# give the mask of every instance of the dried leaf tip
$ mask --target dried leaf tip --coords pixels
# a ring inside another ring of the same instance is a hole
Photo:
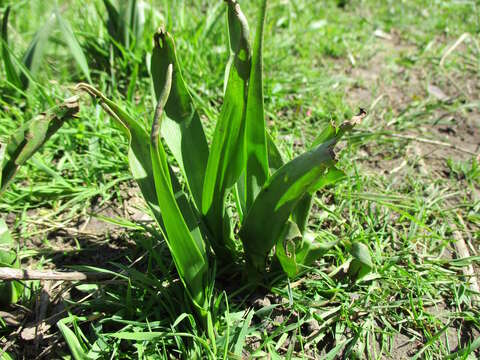
[[[166,27],[162,25],[162,26],[158,28],[154,35],[154,46],[161,47],[161,39],[163,40],[167,34],[167,32],[165,28]]]

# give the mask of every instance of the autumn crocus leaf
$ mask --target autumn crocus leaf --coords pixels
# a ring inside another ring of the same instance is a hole
[[[296,223],[289,221],[286,226],[284,232],[276,244],[276,255],[282,268],[287,275],[292,278],[296,276],[301,270],[310,265],[316,260],[320,258],[330,249],[338,243],[337,241],[324,242],[312,232],[301,232]]]
[[[333,168],[336,162],[333,150],[335,145],[345,132],[352,129],[354,125],[359,119],[353,119],[357,121],[342,124],[334,136],[325,142],[285,164],[272,175],[262,189],[245,218],[240,233],[244,248],[247,261],[255,271],[261,273],[265,271],[267,257],[273,246],[279,239],[288,219],[302,198],[314,191],[323,184],[328,183],[329,170]]]
[[[202,318],[206,319],[208,304],[206,295],[208,270],[208,261],[205,247],[202,239],[195,239],[192,235],[175,198],[173,191],[165,152],[159,138],[162,114],[170,92],[172,81],[173,65],[167,65],[163,89],[159,93],[159,97],[151,132],[150,143],[150,150],[152,162],[153,175],[158,203],[161,212],[166,234],[165,238],[180,277],[188,293],[199,312]]]
[[[245,149],[246,153],[245,180],[245,207],[244,211],[247,212],[264,183],[268,179],[269,171],[267,145],[264,111],[263,96],[262,65],[262,58],[263,36],[266,11],[267,1],[263,0],[261,4],[259,17],[253,49],[252,64],[248,88],[245,125]]]
[[[218,255],[225,255],[226,249],[232,246],[229,240],[230,235],[229,220],[224,207],[226,191],[236,182],[242,171],[244,163],[244,134],[247,85],[249,79],[251,62],[248,25],[238,3],[233,0],[229,0],[227,12],[230,46],[231,51],[230,62],[226,72],[228,77],[223,105],[217,122],[209,155],[203,188],[202,207],[202,212],[205,217],[208,227],[213,235],[212,246]]]
[[[301,233],[305,232],[313,200],[313,193],[323,187],[329,185],[331,185],[345,178],[346,176],[342,171],[336,168],[331,168],[324,177],[320,178],[318,184],[312,187],[311,191],[303,196],[304,197],[300,200],[292,214],[292,218],[298,226]],[[327,124],[317,136],[310,147],[312,148],[330,140],[336,137],[341,138],[345,132],[350,130],[366,116],[366,112],[362,109],[357,116],[352,118],[352,120],[344,123],[338,128],[332,123]]]
[[[43,145],[63,124],[67,120],[75,116],[79,109],[78,100],[77,96],[66,100],[63,104],[40,115],[35,118],[18,131],[8,140],[5,152],[8,160],[4,159],[2,166],[1,184],[0,193],[4,191],[19,169],[34,153],[40,149]]]
[[[181,69],[176,53],[173,38],[163,30],[159,30],[154,37],[155,44],[151,60],[151,71],[156,96],[159,96],[163,86],[167,67],[172,64],[173,68],[172,87],[165,108],[166,117],[162,120],[161,132],[164,139],[179,165],[194,199],[197,208],[201,209],[203,185],[209,152],[208,145],[198,113],[195,108],[193,101],[184,81]]]
[[[85,91],[93,97],[99,100],[101,105],[104,109],[112,118],[128,139],[129,143],[128,157],[131,172],[138,185],[147,204],[151,210],[156,220],[161,224],[162,222],[162,216],[159,209],[153,178],[152,162],[149,145],[150,137],[141,123],[122,109],[120,105],[109,99],[97,89],[88,84],[82,83],[77,85],[77,89]],[[193,211],[190,203],[181,189],[181,185],[171,169],[169,168],[171,176],[173,190],[185,214],[186,219],[192,229],[197,227],[198,222],[198,218]]]

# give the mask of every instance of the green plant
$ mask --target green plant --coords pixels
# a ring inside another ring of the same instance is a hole
[[[77,96],[68,99],[62,104],[48,111],[37,116],[28,122],[14,133],[8,141],[3,142],[0,138],[0,197],[14,177],[20,167],[37,152],[52,135],[59,130],[65,121],[75,116],[79,109]]]
[[[284,164],[280,153],[266,130],[263,105],[262,66],[263,31],[267,1],[262,2],[253,50],[250,46],[248,25],[237,1],[228,0],[228,21],[230,56],[225,76],[226,82],[224,99],[210,148],[192,98],[184,81],[172,36],[161,29],[155,36],[151,67],[153,83],[158,101],[150,134],[145,129],[142,122],[126,113],[121,107],[87,84],[79,84],[78,88],[94,96],[123,129],[130,142],[129,161],[132,172],[165,237],[181,279],[189,296],[202,318],[207,319],[213,262],[226,263],[239,260],[240,239],[244,249],[243,254],[251,281],[255,283],[261,281],[267,270],[267,260],[276,244],[277,261],[289,276],[295,276],[302,268],[318,258],[335,243],[325,244],[306,228],[313,193],[346,177],[335,165],[334,145],[365,115],[360,115],[352,122],[337,127],[330,125],[320,134],[307,152]],[[180,168],[185,188],[167,160],[167,155],[160,137],[165,143]],[[371,267],[367,248],[355,244],[358,262]],[[240,223],[233,226],[233,216],[226,210],[230,194],[234,197]]]
[[[106,21],[106,25],[109,35],[118,51],[124,52],[128,50],[134,50],[143,40],[143,34],[145,22],[144,7],[136,0],[121,1],[117,3],[107,0],[102,0],[108,13],[108,18]]]
[[[18,90],[25,91],[28,87],[32,76],[35,75],[40,65],[45,52],[50,35],[54,29],[56,23],[73,57],[86,77],[90,82],[90,73],[86,58],[74,34],[69,22],[61,16],[60,12],[56,7],[45,24],[37,31],[24,54],[20,62],[12,55],[8,45],[8,21],[10,13],[10,6],[6,8],[3,15],[1,27],[1,50],[7,81]]]

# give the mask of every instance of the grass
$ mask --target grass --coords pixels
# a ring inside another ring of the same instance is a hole
[[[191,316],[166,247],[150,221],[140,217],[138,209],[145,208],[127,170],[126,143],[98,106],[81,106],[80,118],[68,124],[22,169],[13,184],[0,200],[0,211],[17,241],[23,267],[58,268],[87,265],[120,273],[115,283],[77,284],[27,282],[27,290],[19,304],[1,308],[15,315],[22,325],[0,324],[1,346],[17,358],[66,356],[71,353],[99,358],[238,358],[242,356],[280,358],[422,358],[431,359],[479,357],[480,310],[462,272],[468,264],[480,269],[480,174],[478,161],[471,154],[421,140],[427,139],[460,147],[478,154],[480,61],[480,13],[475,2],[355,1],[308,1],[287,2],[271,0],[267,19],[264,62],[266,107],[269,128],[285,151],[293,156],[303,151],[326,121],[342,122],[363,106],[370,115],[349,137],[354,146],[341,151],[339,165],[350,177],[335,188],[319,193],[310,227],[328,239],[359,240],[368,245],[375,265],[372,274],[354,283],[342,273],[350,259],[344,244],[336,247],[306,275],[290,282],[276,281],[270,292],[249,293],[235,287],[235,279],[226,278],[217,283],[212,304],[217,334],[213,343]],[[158,1],[147,32],[159,26],[162,17],[175,35],[186,78],[201,115],[216,114],[222,93],[224,63],[227,57],[224,16],[207,18],[206,14],[217,14],[216,1]],[[73,86],[84,78],[58,33],[54,32],[43,65],[25,97],[13,97],[3,75],[1,79],[0,135],[9,135],[23,122],[50,107],[46,97],[56,102],[73,95]],[[18,57],[52,10],[43,1],[12,2],[10,41],[20,45],[13,52]],[[102,9],[101,1],[91,1],[85,7],[71,2],[64,6],[62,16],[69,21],[82,45],[92,38],[107,39],[95,7]],[[154,107],[149,77],[139,76],[132,101],[124,101],[125,108],[150,120]],[[37,345],[21,332],[35,322],[42,287],[51,293],[46,318],[54,321]],[[115,78],[123,87],[112,86],[110,73],[91,67],[92,83],[110,96],[126,98],[127,81],[117,72]],[[459,260],[454,243],[459,234],[470,245],[470,258]],[[471,35],[440,62],[449,49],[465,32]],[[255,8],[241,2],[249,20],[255,18]],[[204,123],[210,139],[214,124]],[[106,224],[98,218],[115,219]],[[63,318],[61,327],[54,324]]]

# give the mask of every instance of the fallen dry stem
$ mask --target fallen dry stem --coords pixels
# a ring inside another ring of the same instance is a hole
[[[114,275],[106,273],[72,271],[73,272],[64,272],[48,270],[15,269],[4,267],[0,267],[0,280],[46,280],[69,281],[96,281],[113,278]]]

